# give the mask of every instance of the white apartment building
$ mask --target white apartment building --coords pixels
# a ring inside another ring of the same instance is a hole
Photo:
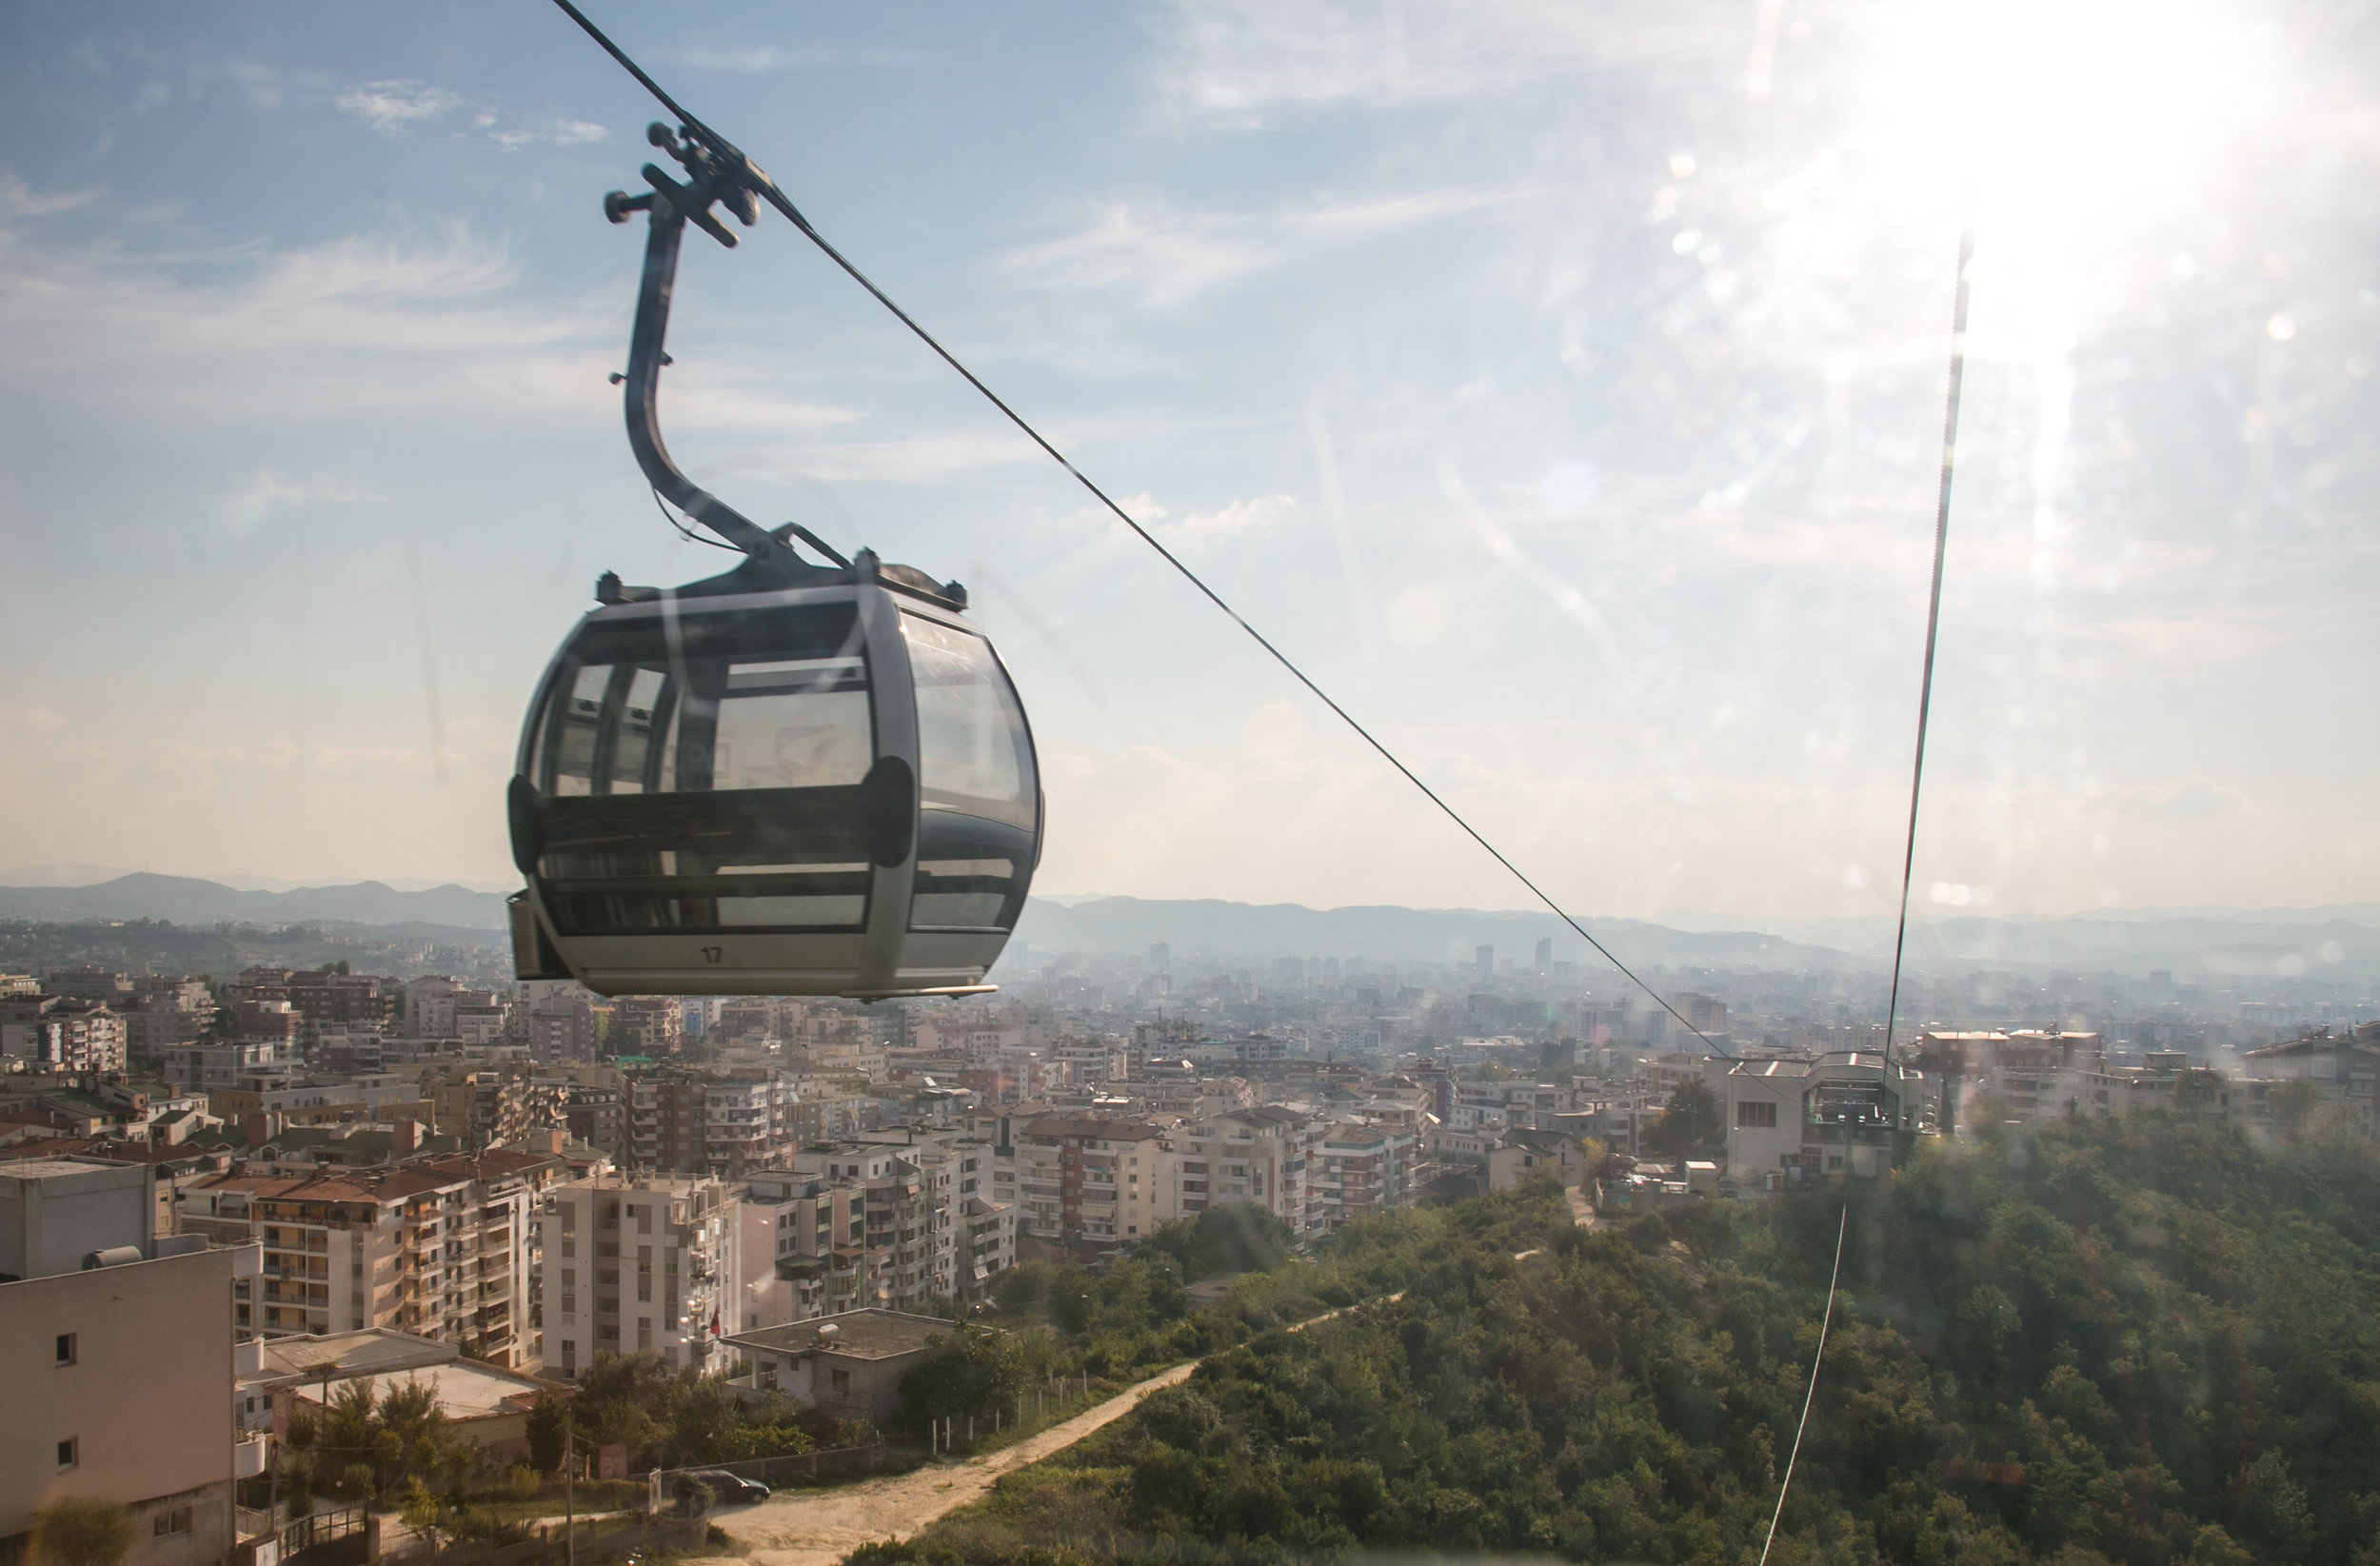
[[[1324,1235],[1355,1217],[1404,1204],[1412,1196],[1408,1181],[1416,1158],[1418,1137],[1412,1129],[1376,1124],[1341,1124],[1328,1129],[1312,1157],[1309,1183],[1313,1233]]]
[[[1888,1066],[1880,1054],[1864,1050],[1826,1054],[1814,1061],[1768,1060],[1739,1061],[1717,1080],[1728,1135],[1727,1164],[1740,1178],[1758,1179],[1772,1189],[1828,1175],[1882,1175],[1892,1170],[1895,1132],[1914,1129],[1931,1105],[1936,1085],[1923,1073],[1897,1061]]]
[[[709,1179],[601,1177],[548,1189],[540,1223],[545,1373],[573,1380],[602,1354],[658,1353],[671,1367],[722,1368],[717,1345],[737,1239],[724,1187]]]
[[[0,1558],[20,1559],[35,1508],[63,1497],[89,1497],[121,1503],[131,1512],[132,1539],[121,1566],[217,1566],[232,1558],[235,1546],[234,1479],[261,1472],[264,1442],[240,1442],[231,1406],[234,1281],[256,1272],[255,1247],[209,1248],[194,1238],[109,1246],[106,1231],[89,1230],[81,1243],[109,1260],[0,1282],[0,1385],[7,1388],[8,1416],[0,1418]]]
[[[124,1017],[101,1001],[42,996],[21,1000],[10,1009],[15,1020],[0,1021],[0,1054],[55,1070],[77,1072],[124,1071],[128,1061],[127,1029]]]
[[[1159,1221],[1194,1217],[1211,1205],[1251,1201],[1277,1214],[1301,1240],[1314,1234],[1319,1216],[1313,1204],[1314,1158],[1329,1127],[1306,1111],[1279,1105],[1267,1105],[1211,1117],[1183,1124],[1160,1153],[1164,1201],[1160,1205]]]
[[[243,1077],[284,1063],[282,1044],[269,1041],[199,1041],[171,1044],[157,1051],[161,1078],[170,1085],[195,1092],[219,1092],[240,1088]]]

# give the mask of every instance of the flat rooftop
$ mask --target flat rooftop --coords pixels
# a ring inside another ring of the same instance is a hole
[[[458,1421],[524,1412],[539,1393],[547,1389],[547,1382],[474,1361],[456,1360],[411,1369],[333,1379],[333,1388],[354,1381],[367,1381],[376,1401],[386,1397],[389,1390],[416,1381],[429,1389],[448,1419]],[[294,1398],[322,1404],[324,1398],[321,1382],[296,1384],[290,1390]]]
[[[742,1347],[788,1355],[820,1352],[868,1359],[884,1359],[922,1350],[935,1338],[956,1330],[950,1320],[888,1310],[867,1309],[726,1337],[726,1340]],[[820,1328],[837,1329],[822,1340]]]
[[[446,1363],[461,1358],[460,1350],[450,1344],[385,1329],[367,1329],[319,1336],[293,1336],[263,1339],[259,1345],[260,1378],[268,1379],[295,1376],[318,1376],[325,1371],[345,1372],[348,1377]]]

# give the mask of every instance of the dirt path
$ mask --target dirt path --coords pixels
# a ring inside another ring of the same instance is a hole
[[[912,1536],[946,1513],[980,1498],[1001,1476],[1043,1458],[1131,1412],[1143,1395],[1187,1378],[1196,1365],[1185,1363],[1157,1375],[1077,1417],[993,1454],[819,1492],[786,1493],[751,1508],[713,1514],[712,1521],[748,1550],[748,1559],[763,1566],[833,1566],[863,1543]]]

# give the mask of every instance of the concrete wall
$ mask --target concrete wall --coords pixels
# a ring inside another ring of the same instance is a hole
[[[146,1165],[75,1164],[69,1173],[61,1160],[41,1160],[0,1171],[0,1273],[30,1279],[80,1269],[83,1258],[93,1250],[128,1245],[146,1247],[154,1235],[154,1178]]]
[[[35,1508],[61,1497],[97,1497],[127,1504],[134,1513],[134,1541],[123,1566],[208,1566],[228,1556],[233,1545],[232,1280],[236,1270],[254,1273],[259,1252],[247,1248],[212,1250],[0,1285],[0,1386],[8,1389],[9,1415],[0,1420],[0,1539],[27,1532]],[[189,1509],[189,1531],[157,1535],[155,1519]],[[56,1363],[56,1338],[74,1334],[74,1363]],[[61,1470],[57,1443],[75,1440],[77,1462]]]

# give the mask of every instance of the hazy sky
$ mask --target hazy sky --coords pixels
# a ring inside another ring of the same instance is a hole
[[[2370,899],[2380,879],[2375,371],[2380,326],[2373,20],[2200,0],[1514,4],[787,7],[594,4],[622,43],[772,172],[810,216],[1577,912],[1836,915],[1887,909],[1903,825],[1958,231],[1975,222],[1974,316],[1918,892],[2002,912]],[[25,3],[0,13],[0,859],[325,879],[506,877],[501,797],[528,690],[603,569],[666,584],[718,568],[658,518],[621,437],[617,391],[643,231],[603,222],[602,192],[637,185],[651,104],[539,0],[187,7]],[[730,254],[689,237],[663,418],[683,465],[736,506],[968,582],[1025,695],[1044,759],[1053,824],[1039,889],[1336,903],[1523,905],[1522,893],[780,221]]]

